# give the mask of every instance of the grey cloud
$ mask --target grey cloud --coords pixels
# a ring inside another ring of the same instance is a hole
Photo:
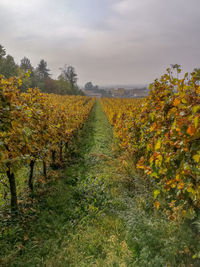
[[[28,56],[35,66],[42,57],[46,60],[55,77],[59,74],[59,68],[66,63],[74,65],[79,75],[79,83],[83,84],[90,80],[98,84],[113,84],[147,83],[160,75],[170,63],[178,63],[182,65],[185,71],[190,71],[195,67],[200,66],[200,53],[199,49],[200,37],[200,18],[199,14],[200,6],[200,0],[169,0],[165,1],[155,0],[79,0],[75,1],[69,0],[48,0],[34,1],[16,0],[14,5],[12,0],[0,0],[0,43],[6,47],[7,51],[19,61],[24,56]]]

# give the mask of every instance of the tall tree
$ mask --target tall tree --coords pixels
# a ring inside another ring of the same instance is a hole
[[[2,45],[0,45],[0,58],[1,60],[4,56],[5,58],[6,52],[6,51]]]
[[[64,68],[61,68],[61,76],[60,74],[59,78],[63,78],[64,80],[69,82],[71,90],[73,91],[74,90],[77,88],[77,83],[78,77],[77,79],[77,74],[74,67],[65,65]]]
[[[1,61],[0,71],[1,73],[2,74],[7,78],[14,76],[16,76],[18,73],[18,67],[15,62],[13,57],[11,55],[7,55],[5,59],[4,57]]]
[[[38,65],[37,69],[37,73],[39,77],[40,82],[41,81],[45,81],[44,80],[50,77],[49,71],[50,71],[47,67],[47,63],[43,58]]]
[[[3,74],[4,70],[4,65],[6,53],[6,51],[2,45],[0,45],[0,74],[4,75]]]
[[[11,55],[7,55],[6,57],[6,51],[2,45],[0,45],[0,74],[4,75],[7,79],[8,78],[12,76],[16,76],[18,72],[18,67],[14,60],[14,59]]]
[[[33,67],[30,61],[27,57],[25,57],[21,59],[20,68],[26,72],[28,72],[30,69],[31,73],[33,71]]]
[[[85,87],[85,90],[93,90],[93,86],[94,87],[92,83],[93,82],[87,82],[84,87]]]

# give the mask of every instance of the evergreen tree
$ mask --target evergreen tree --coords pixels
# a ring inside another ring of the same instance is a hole
[[[38,65],[37,69],[37,73],[40,81],[44,81],[46,79],[50,77],[49,71],[50,71],[47,67],[47,62],[42,59]]]

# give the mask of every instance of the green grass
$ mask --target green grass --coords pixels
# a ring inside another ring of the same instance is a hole
[[[199,266],[198,263],[192,262],[192,256],[197,248],[198,239],[186,225],[180,225],[168,221],[164,215],[154,211],[152,207],[153,200],[151,194],[145,189],[139,193],[131,182],[127,179],[133,179],[137,185],[141,180],[135,173],[122,173],[120,164],[112,150],[113,142],[112,129],[103,111],[99,101],[97,101],[87,122],[76,139],[71,145],[71,157],[68,156],[68,162],[66,168],[55,172],[55,176],[42,190],[38,190],[34,199],[25,208],[23,216],[13,221],[7,218],[2,218],[0,244],[0,266],[32,267],[39,266],[78,266],[167,266]],[[189,253],[187,247],[191,250]]]

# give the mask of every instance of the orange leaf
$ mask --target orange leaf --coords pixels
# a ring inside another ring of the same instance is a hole
[[[188,132],[186,133],[192,136],[194,135],[195,131],[195,130],[194,126],[192,126],[190,125],[187,130],[186,132]]]
[[[184,188],[184,183],[181,181],[177,186],[178,189],[181,190]]]
[[[154,203],[154,207],[157,209],[159,209],[160,205],[160,204],[161,203],[156,200]]]
[[[175,99],[173,102],[173,103],[174,106],[178,106],[181,102],[181,100],[179,99]]]

